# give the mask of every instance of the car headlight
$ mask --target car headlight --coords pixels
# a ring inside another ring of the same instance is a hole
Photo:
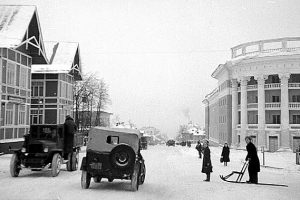
[[[48,147],[45,147],[43,151],[46,152],[48,152]]]
[[[24,146],[21,150],[21,152],[25,153],[26,152],[26,148]]]

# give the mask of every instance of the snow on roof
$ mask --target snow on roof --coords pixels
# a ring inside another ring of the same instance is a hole
[[[33,65],[31,66],[32,72],[33,73],[69,73],[71,71],[71,67],[68,69],[67,70],[65,65],[58,65],[50,64],[52,65],[43,64],[39,64],[37,65]]]
[[[72,69],[73,64],[76,53],[78,49],[78,43],[74,42],[45,42],[45,49],[47,57],[50,62],[50,65],[46,65],[42,64],[32,65],[32,72],[35,73],[69,73]]]
[[[25,35],[27,29],[34,14],[36,10],[36,6],[5,5],[0,5],[0,46],[12,48],[15,47],[21,43]]]
[[[45,42],[46,53],[48,58],[51,62],[50,64],[54,64],[65,65],[69,67],[72,67],[73,62],[78,48],[78,43],[74,42]]]

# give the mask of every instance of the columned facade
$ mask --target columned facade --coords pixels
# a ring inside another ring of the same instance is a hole
[[[247,86],[248,78],[246,77],[242,77],[241,80],[241,84],[240,82],[241,88],[241,123],[240,140],[240,146],[245,148],[246,144],[244,139],[246,135],[246,133],[248,122],[247,104]]]
[[[237,138],[237,134],[236,129],[238,122],[238,97],[237,86],[238,86],[236,78],[231,80],[232,88],[232,145],[235,146],[236,146],[238,142]]]
[[[258,146],[265,147],[265,88],[264,90],[266,76],[262,75],[258,75],[257,77],[256,75],[258,89],[257,93],[258,99]]]
[[[213,73],[212,77],[218,79],[218,86],[212,93],[208,94],[203,102],[206,107],[205,111],[210,113],[205,113],[206,121],[206,130],[209,130],[209,135],[211,140],[218,141],[221,145],[223,140],[221,136],[228,133],[224,133],[224,127],[231,127],[231,130],[227,129],[230,134],[227,138],[231,146],[243,149],[246,145],[244,138],[247,136],[251,136],[255,145],[260,149],[261,147],[272,152],[279,150],[294,150],[300,145],[300,37],[282,38],[245,43],[232,48],[232,59],[228,61],[224,64],[220,64]],[[232,99],[224,108],[223,99],[228,94],[227,99]],[[227,115],[224,120],[225,109],[230,109],[231,115]],[[227,81],[231,82],[229,88],[222,87]],[[278,46],[275,48],[270,48],[273,43]]]
[[[289,94],[288,83],[290,75],[291,74],[285,73],[281,74],[279,74],[279,76],[281,84],[280,83],[281,89],[281,132],[281,146],[284,148],[289,148]]]

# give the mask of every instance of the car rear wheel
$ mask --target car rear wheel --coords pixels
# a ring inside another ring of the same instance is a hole
[[[139,170],[139,165],[137,162],[134,167],[134,169],[133,173],[131,177],[131,190],[133,191],[137,191],[139,186],[138,182]]]
[[[59,174],[61,167],[62,160],[60,155],[59,153],[55,153],[52,159],[52,165],[51,163],[52,172],[52,176],[55,177]]]
[[[88,189],[90,185],[91,177],[89,173],[87,171],[83,170],[82,169],[81,182],[81,187],[84,189]]]
[[[76,171],[78,169],[78,165],[79,155],[78,151],[72,153],[72,157],[71,162],[72,160],[72,166],[71,164],[72,171]]]
[[[19,175],[20,169],[21,171],[20,161],[18,156],[15,152],[12,156],[10,163],[10,173],[12,177],[18,177]]]
[[[67,167],[67,171],[72,171],[72,165],[71,167],[72,163],[72,153],[68,153],[68,162],[66,163]]]
[[[135,160],[135,153],[133,149],[129,146],[125,145],[118,145],[120,146],[116,146],[111,152],[110,155],[110,159],[111,163],[115,168],[124,169],[131,167],[134,164]]]
[[[141,169],[139,179],[139,184],[142,185],[144,183],[145,179],[146,172],[146,168],[144,163],[141,164]]]

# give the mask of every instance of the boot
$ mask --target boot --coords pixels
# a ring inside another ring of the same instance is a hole
[[[207,175],[206,181],[205,179],[204,181],[210,182],[210,173],[205,174]]]

